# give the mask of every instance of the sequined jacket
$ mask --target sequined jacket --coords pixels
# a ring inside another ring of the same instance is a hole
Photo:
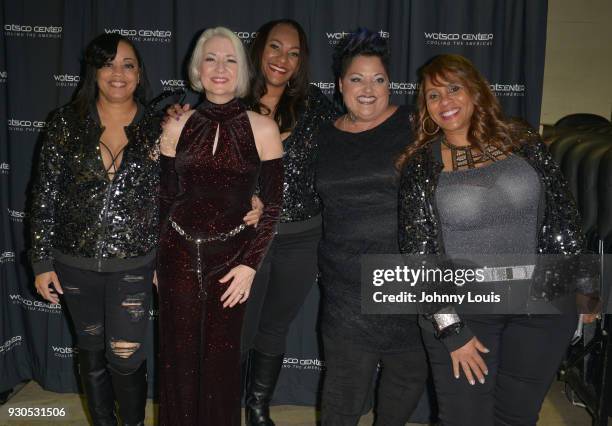
[[[542,187],[543,200],[539,209],[537,244],[537,254],[573,255],[587,253],[586,244],[577,207],[559,167],[552,158],[537,132],[523,125],[513,124],[513,136],[522,142],[515,154],[524,158],[538,173]],[[401,254],[445,255],[441,228],[435,202],[435,193],[439,176],[443,168],[439,153],[440,142],[435,140],[411,156],[401,170],[399,197],[399,244]],[[567,281],[563,275],[566,271],[546,271],[542,268],[536,268],[534,275],[534,283],[532,296],[546,300],[553,300],[568,290],[564,287]],[[593,275],[593,268],[582,263],[579,271],[573,271],[574,276],[583,283],[577,285],[588,292],[597,287],[597,277]]]
[[[318,217],[316,225],[320,227],[321,202],[314,188],[314,172],[316,160],[317,142],[316,136],[321,125],[336,118],[337,113],[328,99],[316,86],[310,85],[307,94],[305,107],[299,116],[296,124],[291,133],[283,142],[284,152],[283,162],[285,173],[283,191],[283,205],[278,230],[280,234],[295,228],[291,223],[311,220]]]
[[[158,150],[156,142],[161,130],[158,116],[152,110],[139,105],[135,119],[125,130],[128,140],[120,166],[113,180],[109,180],[100,154],[99,141],[103,131],[94,105],[85,119],[81,119],[70,103],[54,112],[47,124],[31,194],[31,245],[30,258],[35,274],[53,270],[53,262],[57,260],[72,266],[103,272],[116,271],[140,266],[154,259],[158,228],[158,213],[157,198],[159,182]]]

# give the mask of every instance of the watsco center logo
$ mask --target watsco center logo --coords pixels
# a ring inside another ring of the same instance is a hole
[[[318,81],[320,82],[311,82],[311,84],[319,88],[323,94],[329,95],[333,95],[333,94],[335,90],[335,84],[336,83],[332,82]]]
[[[314,370],[321,371],[324,369],[325,365],[324,361],[317,359],[303,359],[291,357],[284,357],[283,362],[283,368],[288,368],[302,370]]]
[[[7,208],[8,214],[12,221],[17,222],[23,222],[26,216],[25,212],[21,211],[13,210],[9,208]]]
[[[71,74],[54,74],[53,79],[57,87],[76,87],[80,81],[80,76]]]
[[[63,27],[60,26],[34,25],[8,24],[4,24],[4,32],[6,36],[11,37],[47,38],[62,38]]]
[[[525,96],[525,92],[526,88],[524,84],[517,84],[519,83],[511,84],[504,84],[497,83],[489,85],[491,89],[497,97],[504,97]]]
[[[172,31],[156,29],[133,29],[111,28],[105,28],[104,31],[107,34],[118,34],[134,41],[143,42],[158,42],[163,43],[170,42],[172,38]]]
[[[187,83],[185,80],[177,79],[161,79],[160,81],[162,88],[162,90],[172,90],[181,89],[187,87]]]
[[[71,358],[75,355],[78,354],[78,348],[76,347],[63,347],[52,345],[51,348],[54,355],[55,356],[59,358]]]
[[[23,340],[22,336],[18,335],[12,337],[6,341],[1,344],[0,345],[0,355],[1,355],[18,346],[21,345],[21,344]]]
[[[0,71],[0,83],[5,83],[8,77],[8,75],[7,71]]]
[[[256,37],[258,33],[259,32],[238,31],[234,31],[234,32],[238,38],[242,41],[244,45],[250,45]]]
[[[15,261],[15,252],[10,251],[0,252],[0,264],[10,263],[14,263]]]
[[[450,46],[493,46],[494,33],[453,33],[431,32],[424,32],[425,44],[429,45]]]
[[[0,163],[0,174],[5,175],[11,174],[10,173],[10,164],[5,162],[1,162],[3,163]]]
[[[392,94],[397,95],[415,95],[417,92],[419,87],[418,83],[414,82],[389,82],[389,88]]]
[[[27,120],[18,119],[14,118],[9,118],[7,122],[9,131],[17,131],[21,132],[25,131],[32,132],[39,132],[44,129],[46,125],[45,121]]]
[[[36,300],[25,298],[19,294],[9,294],[9,299],[12,303],[16,305],[20,305],[24,308],[31,311],[41,312],[55,314],[60,314],[62,311],[60,304],[55,304],[47,302],[43,300]]]
[[[353,34],[352,32],[341,31],[339,32],[326,32],[325,35],[328,42],[332,47],[338,44],[343,40]],[[381,29],[377,33],[381,38],[386,39],[390,39],[390,33]]]

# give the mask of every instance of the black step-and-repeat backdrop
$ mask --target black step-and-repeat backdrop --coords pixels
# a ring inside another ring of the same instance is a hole
[[[195,35],[204,28],[221,25],[232,28],[247,46],[251,43],[258,27],[268,20],[287,17],[297,20],[305,29],[310,41],[312,83],[331,96],[335,87],[331,71],[331,56],[333,47],[358,26],[368,27],[389,40],[392,51],[390,88],[395,103],[411,103],[417,88],[415,70],[433,55],[449,52],[461,53],[473,60],[490,82],[508,114],[525,118],[534,126],[539,124],[545,48],[547,0],[224,0],[219,2],[195,0],[3,0],[0,21],[0,227],[0,392],[23,380],[34,379],[47,389],[62,392],[76,392],[74,341],[61,306],[46,303],[33,292],[33,278],[26,259],[27,207],[28,187],[38,139],[45,128],[45,120],[51,110],[67,102],[78,84],[82,49],[91,38],[100,33],[119,33],[133,40],[142,53],[154,92],[186,86],[184,65]],[[276,398],[276,402],[313,405],[324,362],[319,355],[315,327],[318,304],[318,292],[315,286],[291,332],[288,351]],[[152,356],[157,312],[152,309],[150,350]],[[153,359],[150,355],[150,377],[155,381]],[[191,102],[197,99],[194,93],[189,95]]]

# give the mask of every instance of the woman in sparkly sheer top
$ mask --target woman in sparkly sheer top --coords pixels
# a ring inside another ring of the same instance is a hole
[[[457,258],[482,259],[482,255],[504,255],[504,259],[535,259],[535,255],[577,255],[585,252],[585,241],[576,207],[563,176],[536,132],[526,125],[504,119],[500,105],[482,76],[470,61],[460,55],[439,55],[420,70],[421,82],[417,100],[419,109],[415,143],[406,149],[400,160],[401,178],[399,197],[399,239],[401,252],[410,255],[450,256],[455,263]],[[516,303],[508,304],[509,311],[482,312],[478,315],[459,315],[455,306],[441,305],[428,308],[420,323],[434,378],[441,422],[445,425],[536,425],[541,405],[564,355],[577,324],[576,308],[571,294],[571,305],[557,315],[535,315],[541,312],[525,311]],[[492,279],[495,291],[503,304],[511,298],[535,303],[534,298],[551,298],[560,290],[559,274],[539,269],[537,259],[532,280],[520,273],[525,267],[503,263],[503,279]],[[581,281],[592,281],[591,272],[585,269]],[[592,321],[595,315],[585,315],[584,321]],[[448,283],[451,292],[456,284]]]
[[[165,122],[160,144],[162,172],[160,204],[162,223],[158,260],[160,307],[160,425],[240,425],[240,338],[245,302],[249,297],[252,281],[271,243],[280,213],[283,181],[282,147],[277,125],[270,119],[249,111],[236,98],[245,94],[248,88],[248,62],[241,42],[233,32],[222,26],[204,31],[196,44],[189,67],[190,80],[193,88],[204,92],[206,99],[200,107],[183,115],[180,119]],[[250,208],[250,200],[257,186],[265,209],[256,229],[242,224],[242,217]]]

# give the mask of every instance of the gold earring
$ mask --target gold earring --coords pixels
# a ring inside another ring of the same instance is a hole
[[[429,115],[427,116],[426,116],[422,123],[422,129],[425,134],[429,136],[432,136],[436,134],[440,129],[439,125],[437,125]],[[426,125],[425,124],[427,119],[430,119],[436,126],[436,130],[432,132],[428,132],[426,129]]]

